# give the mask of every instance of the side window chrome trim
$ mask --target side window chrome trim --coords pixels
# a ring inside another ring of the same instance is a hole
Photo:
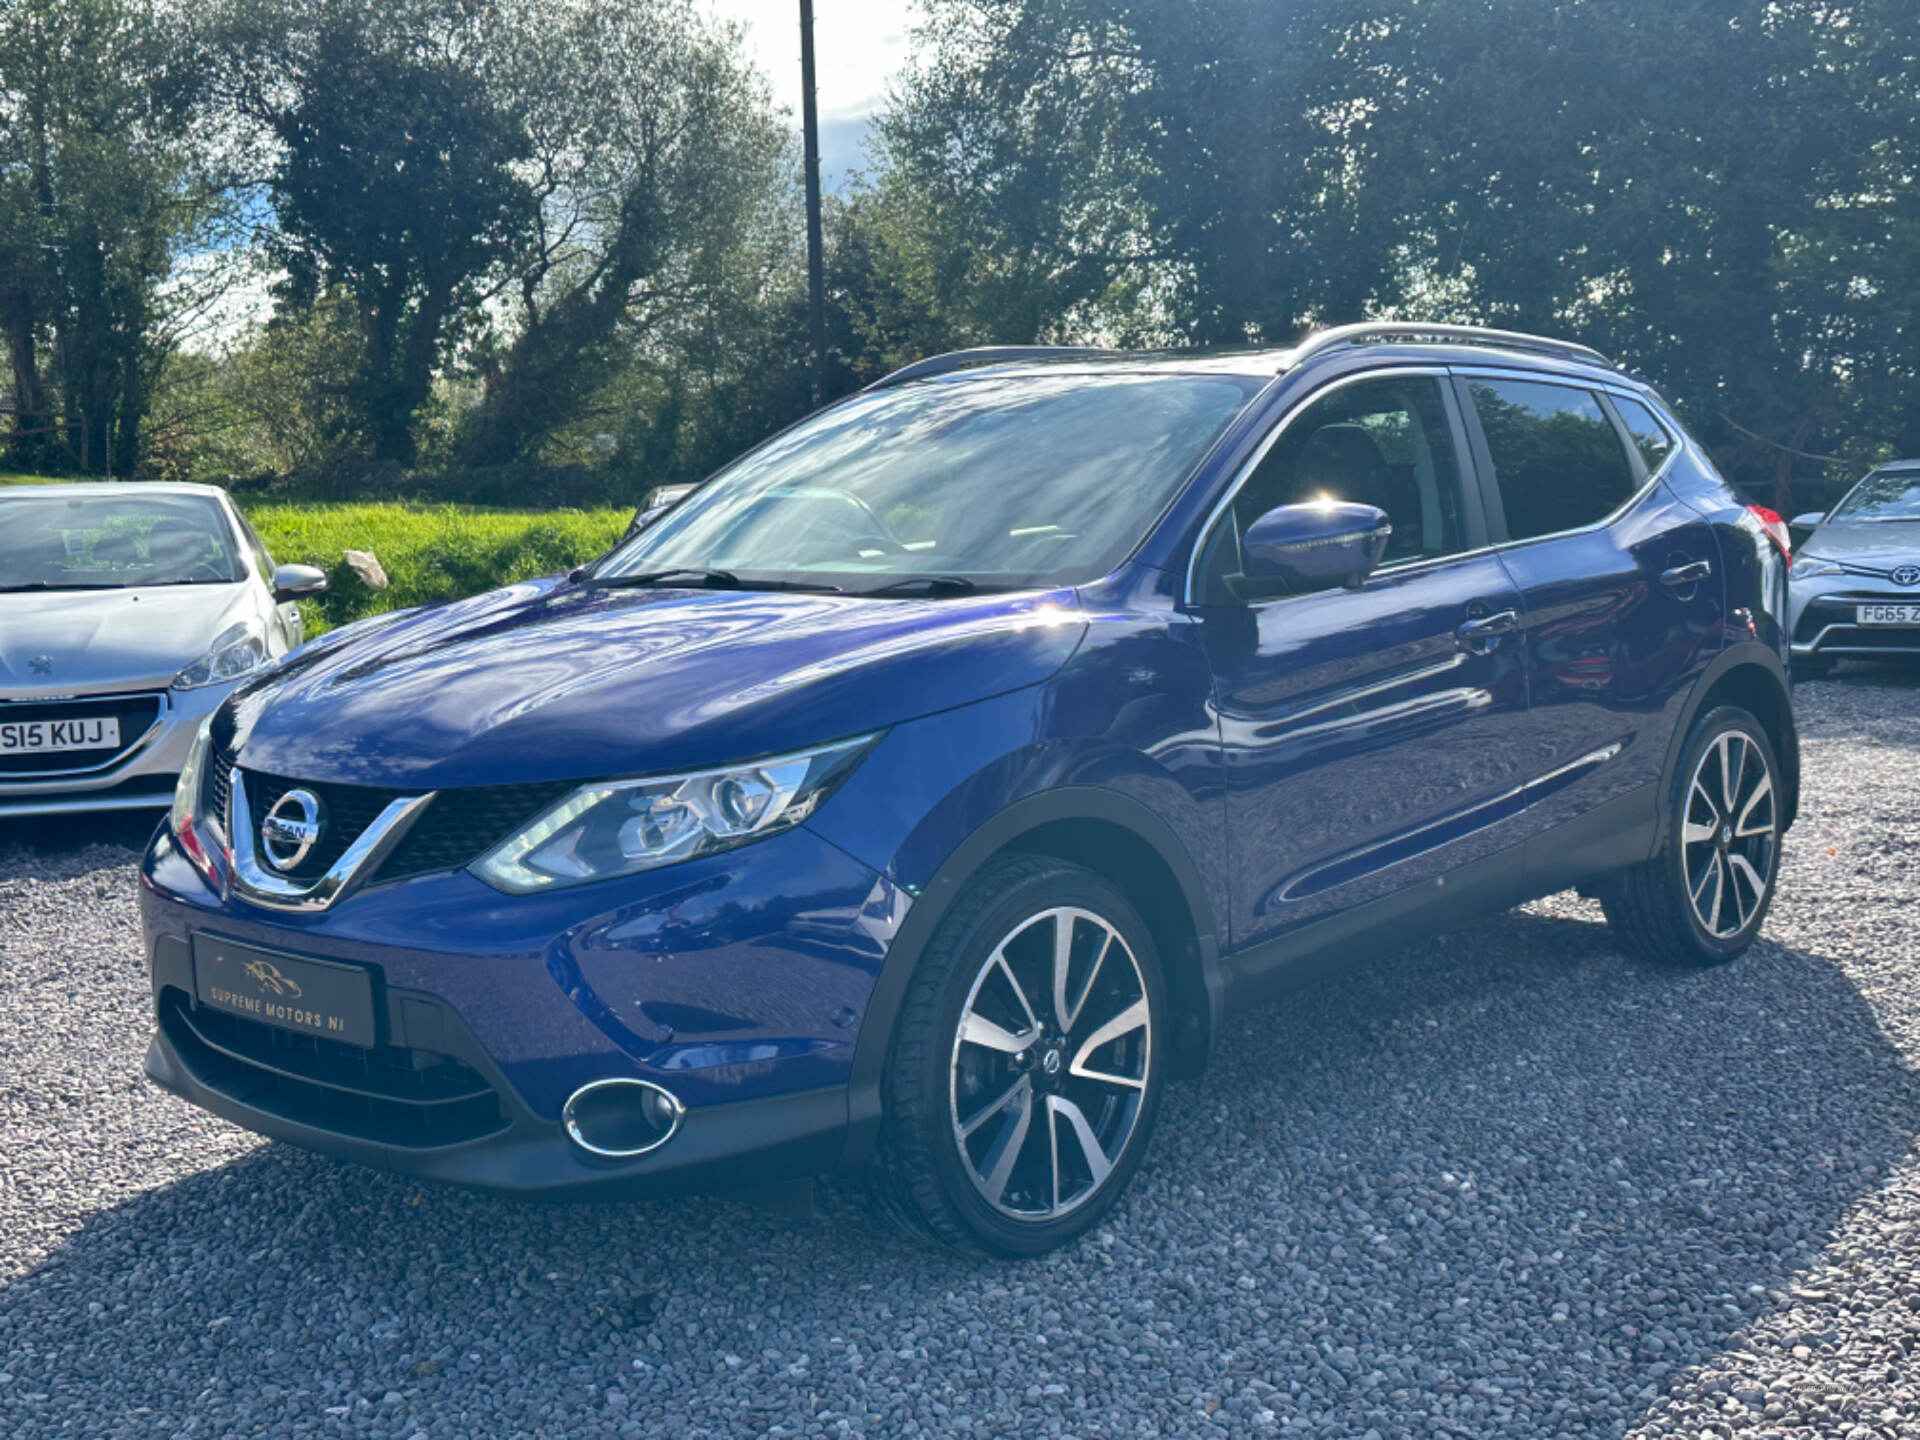
[[[1195,589],[1198,567],[1220,522],[1249,479],[1294,421],[1320,400],[1351,385],[1373,380],[1419,376],[1445,381],[1450,372],[1448,366],[1423,364],[1386,367],[1344,374],[1302,395],[1271,429],[1238,470],[1221,499],[1212,507],[1199,531],[1189,557],[1182,593],[1182,603],[1188,607],[1197,603]],[[1398,574],[1404,566],[1429,560],[1452,561],[1467,553],[1479,553],[1497,547],[1487,546],[1478,551],[1409,560],[1391,568]],[[1456,456],[1456,468],[1461,468],[1463,481],[1470,466],[1462,468],[1470,457]]]
[[[1679,433],[1674,431],[1674,444],[1661,466],[1611,512],[1589,524],[1520,539],[1509,539],[1486,547],[1497,552],[1504,552],[1549,541],[1597,532],[1615,525],[1642,502],[1662,482],[1684,446]],[[1551,372],[1495,369],[1490,367],[1460,367],[1451,372],[1461,379],[1494,378],[1553,385],[1588,393],[1599,391],[1633,398],[1647,404],[1646,397],[1624,387],[1590,384]],[[1669,428],[1669,421],[1663,410],[1648,404],[1664,428]],[[1493,493],[1498,494],[1497,476],[1490,476]],[[1623,457],[1630,460],[1622,444]],[[1502,499],[1502,519],[1504,524],[1504,503]]]

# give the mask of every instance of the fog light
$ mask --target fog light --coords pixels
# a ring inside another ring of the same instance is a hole
[[[562,1117],[569,1139],[591,1154],[612,1158],[629,1158],[645,1154],[665,1144],[677,1131],[685,1114],[682,1104],[671,1092],[644,1080],[619,1077],[592,1082],[575,1091],[565,1104]]]

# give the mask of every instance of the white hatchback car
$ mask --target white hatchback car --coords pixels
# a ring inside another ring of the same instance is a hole
[[[1838,658],[1883,659],[1920,658],[1920,459],[1888,463],[1867,474],[1829,513],[1797,516],[1793,528],[1811,531],[1799,546],[1790,573],[1793,663],[1801,676],[1824,675]]]
[[[23,486],[0,489],[0,819],[67,812],[162,808],[170,802],[176,778],[200,724],[237,684],[302,642],[302,621],[294,599],[326,589],[325,573],[310,566],[275,566],[259,538],[219,488],[196,485],[122,482]]]

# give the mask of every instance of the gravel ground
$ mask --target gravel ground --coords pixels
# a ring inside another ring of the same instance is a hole
[[[1913,936],[1920,837],[1920,682],[1863,671],[1802,689],[1808,790],[1767,939],[1736,967],[1702,975],[1653,972],[1621,961],[1591,905],[1563,896],[1320,981],[1281,1009],[1242,1015],[1206,1079],[1172,1091],[1145,1172],[1104,1232],[1044,1263],[979,1265],[896,1241],[869,1220],[858,1185],[830,1189],[814,1222],[712,1199],[617,1208],[542,1208],[420,1187],[260,1141],[148,1088],[139,1075],[147,1025],[126,832],[0,857],[0,1435],[686,1436],[790,1435],[1506,1437],[1661,1435],[1920,1436],[1920,1082],[1920,944]]]

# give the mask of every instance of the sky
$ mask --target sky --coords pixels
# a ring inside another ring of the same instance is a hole
[[[863,164],[862,146],[871,118],[884,102],[889,81],[908,59],[912,15],[909,0],[814,0],[817,83],[821,123],[823,182],[835,189],[848,169]],[[796,130],[800,121],[799,0],[705,0],[715,14],[742,26],[757,65],[770,81],[776,102],[789,110]]]

